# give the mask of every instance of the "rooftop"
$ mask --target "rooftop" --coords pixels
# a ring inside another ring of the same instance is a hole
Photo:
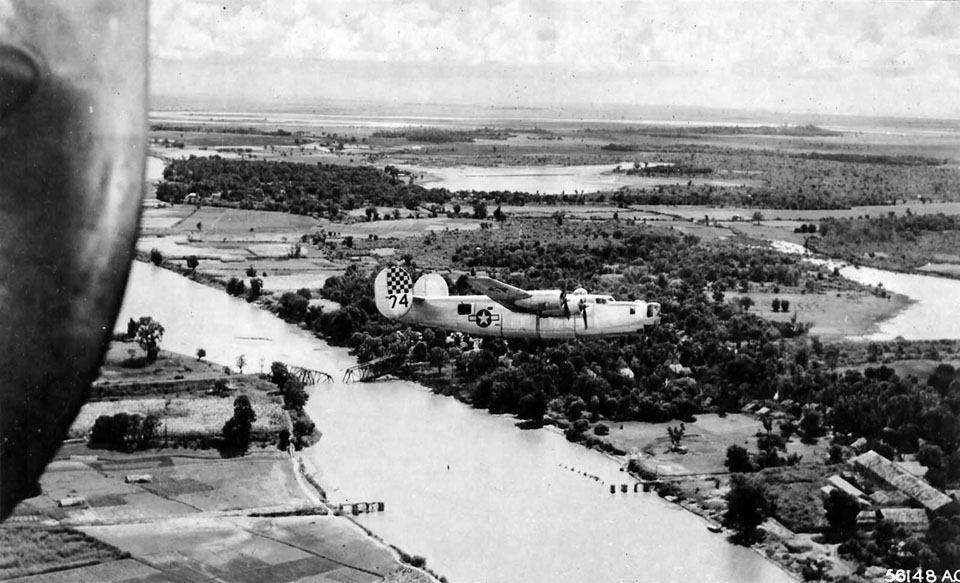
[[[852,459],[855,465],[883,482],[905,494],[929,510],[936,511],[953,502],[951,498],[888,459],[871,450]]]

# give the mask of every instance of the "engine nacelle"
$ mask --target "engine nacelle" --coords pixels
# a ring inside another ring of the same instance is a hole
[[[531,297],[515,301],[514,306],[525,311],[536,313],[554,311],[563,308],[562,293],[560,290],[538,290],[534,291],[530,291]]]

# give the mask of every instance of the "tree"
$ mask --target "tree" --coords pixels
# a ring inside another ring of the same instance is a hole
[[[251,301],[255,300],[261,296],[263,285],[262,279],[258,278],[251,278],[250,281],[250,285],[249,292],[247,296],[247,300]]]
[[[741,296],[738,300],[739,304],[744,311],[748,311],[750,307],[754,305],[753,299],[748,296]]]
[[[199,265],[199,258],[195,255],[191,255],[187,257],[186,264],[191,271],[195,271]]]
[[[526,394],[519,399],[518,404],[517,415],[522,419],[537,421],[541,421],[546,412],[547,402],[546,394],[539,390],[531,394]]]
[[[484,201],[477,201],[473,206],[474,214],[474,218],[482,220],[486,218],[488,214],[487,207]]]
[[[302,409],[305,405],[309,397],[307,392],[304,387],[303,383],[297,378],[291,376],[287,378],[282,390],[285,406],[289,409]]]
[[[681,441],[685,433],[685,425],[681,422],[679,426],[671,427],[668,426],[667,430],[671,443],[671,450],[675,451],[679,450]]]
[[[255,267],[251,265],[246,270],[246,275],[249,277],[256,277],[257,273],[257,271]]]
[[[921,447],[917,455],[917,459],[920,464],[925,467],[939,469],[943,467],[944,455],[942,448],[936,445],[930,444],[926,444]]]
[[[242,354],[237,357],[236,361],[236,365],[238,369],[241,374],[243,373],[243,369],[247,363],[245,354]]]
[[[821,435],[820,414],[816,411],[808,411],[801,419],[799,426],[801,431],[801,442],[808,444],[812,444],[817,442],[817,438]]]
[[[772,310],[775,312],[779,312],[781,307],[781,300],[778,298],[774,298],[772,301]]]
[[[797,425],[791,420],[787,420],[780,423],[779,428],[781,435],[784,440],[788,441],[791,437],[797,430]]]
[[[197,357],[197,360],[200,361],[207,355],[207,353],[205,349],[201,347],[197,349],[196,353]]]
[[[126,339],[131,339],[135,338],[138,329],[140,324],[139,320],[130,317],[127,324]]]
[[[780,307],[783,312],[789,312],[790,301],[786,299],[782,299],[784,300],[781,300]]]
[[[160,423],[158,415],[152,414],[142,417],[136,414],[119,413],[111,416],[103,415],[97,418],[91,431],[90,439],[92,443],[120,448],[126,450],[147,448],[155,436]]]
[[[160,343],[165,330],[162,325],[151,317],[147,316],[141,317],[135,338],[136,342],[146,353],[148,362],[153,362],[158,358]]]
[[[291,322],[298,322],[303,320],[307,312],[309,305],[309,299],[299,293],[287,292],[283,293],[278,303],[278,307],[277,314],[282,318]]]
[[[428,357],[431,365],[437,367],[437,375],[441,374],[444,365],[449,358],[449,354],[447,350],[439,346],[435,346],[429,350]]]
[[[238,297],[244,295],[246,291],[246,285],[244,281],[239,279],[235,277],[231,277],[228,281],[226,285],[226,291],[229,295]]]
[[[753,213],[752,217],[752,221],[756,224],[758,225],[763,221],[764,217],[761,211],[758,210]]]
[[[428,348],[426,342],[423,341],[419,341],[411,348],[410,353],[410,357],[412,361],[417,362],[423,362],[427,360]]]
[[[501,209],[499,204],[495,210],[494,209],[493,215],[496,221],[503,222],[506,218],[506,216]]]
[[[155,266],[160,266],[163,260],[163,256],[160,250],[156,248],[152,248],[150,252],[150,260]]]
[[[837,444],[832,444],[828,450],[828,459],[827,461],[828,465],[834,465],[838,464],[843,463],[844,459],[844,451],[843,447]]]
[[[158,415],[151,413],[144,418],[137,437],[137,445],[139,449],[146,449],[149,445],[156,435],[160,425],[160,419]]]
[[[271,381],[278,387],[282,389],[286,383],[287,379],[291,376],[287,367],[283,362],[275,361],[271,365]]]
[[[230,448],[245,452],[249,446],[252,425],[256,418],[256,414],[252,407],[249,398],[245,395],[240,395],[234,401],[234,415],[225,424],[222,431],[225,445]]]
[[[299,450],[305,445],[305,438],[312,436],[316,428],[314,423],[309,418],[304,415],[297,415],[293,422],[293,435],[295,448]]]
[[[720,304],[724,302],[724,294],[722,286],[714,286],[712,294],[712,298],[714,302]]]
[[[854,532],[857,522],[857,516],[860,511],[860,504],[852,495],[834,488],[824,500],[824,506],[828,523],[835,536],[845,540]]]
[[[731,490],[726,494],[727,509],[724,516],[724,525],[734,529],[740,542],[747,543],[753,542],[756,538],[756,529],[773,510],[773,505],[767,496],[763,484],[757,479],[741,474],[732,474],[731,479]]]
[[[227,382],[223,379],[217,379],[214,383],[212,393],[217,396],[224,396],[229,392],[230,388]]]
[[[726,467],[732,472],[737,473],[749,473],[755,470],[751,461],[749,453],[746,448],[735,444],[728,447],[725,463]]]

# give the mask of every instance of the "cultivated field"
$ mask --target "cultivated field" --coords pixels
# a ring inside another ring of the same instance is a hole
[[[0,580],[14,579],[34,574],[87,565],[94,563],[113,561],[127,557],[126,553],[93,537],[73,529],[60,526],[23,525],[10,527],[0,527]],[[41,578],[30,578],[26,580],[57,582],[65,580],[49,573]],[[99,582],[107,579],[98,578]]]
[[[228,397],[184,398],[141,398],[86,403],[69,430],[69,438],[87,438],[97,418],[103,415],[111,416],[120,413],[137,414],[143,417],[153,414],[160,418],[159,436],[167,435],[171,437],[201,435],[219,435],[225,422],[233,416],[233,399],[236,395],[232,394]],[[252,427],[253,432],[276,433],[286,427],[286,418],[281,405],[275,399],[257,392],[247,393],[257,417]]]

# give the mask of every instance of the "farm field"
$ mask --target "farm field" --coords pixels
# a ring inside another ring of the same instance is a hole
[[[421,573],[403,568],[392,550],[374,541],[352,523],[325,510],[318,514],[318,494],[305,488],[285,452],[260,452],[240,458],[222,459],[214,453],[171,449],[132,454],[114,453],[70,456],[50,464],[41,481],[42,494],[21,503],[11,524],[0,526],[0,540],[11,541],[0,557],[0,575],[13,576],[27,575],[31,583],[89,581],[132,582],[162,575],[165,581],[185,582],[212,575],[224,581],[287,580],[318,576],[340,581],[378,581],[397,572],[412,581],[426,581]],[[294,512],[306,510],[308,516],[245,518],[251,513]],[[126,484],[125,477],[132,474],[151,476],[147,484]],[[56,521],[71,528],[40,525],[39,520]],[[68,508],[59,503],[66,498],[79,501]]]
[[[260,216],[258,211],[208,209],[173,220],[166,209],[159,209],[138,249],[144,254],[154,247],[182,271],[190,254],[199,257],[198,278],[265,278],[263,304],[372,358],[405,346],[389,344],[364,300],[367,276],[386,262],[403,262],[413,271],[439,271],[466,294],[459,276],[475,270],[529,289],[573,286],[662,302],[664,318],[657,354],[641,346],[603,345],[635,375],[639,399],[622,389],[632,382],[607,375],[588,405],[591,422],[605,416],[614,448],[637,454],[660,475],[686,476],[679,489],[714,513],[724,507],[722,481],[701,475],[725,472],[726,447],[737,444],[755,453],[760,419],[739,413],[747,393],[785,419],[813,413],[778,406],[784,394],[793,402],[796,378],[819,375],[814,386],[826,392],[840,366],[895,362],[900,355],[928,356],[895,347],[846,350],[847,338],[867,335],[912,304],[909,299],[842,279],[837,271],[776,250],[780,241],[814,249],[855,264],[884,260],[886,269],[917,268],[916,259],[930,253],[927,269],[950,273],[957,264],[941,234],[911,255],[871,248],[881,223],[920,216],[930,226],[938,213],[960,214],[955,137],[948,131],[925,144],[897,134],[821,131],[821,135],[796,135],[784,124],[785,135],[724,134],[722,129],[608,127],[562,127],[558,123],[534,140],[534,133],[510,130],[504,140],[457,141],[455,131],[429,130],[421,144],[398,131],[340,128],[336,137],[305,134],[318,145],[332,141],[345,148],[338,155],[282,143],[255,154],[257,162],[243,167],[218,161],[173,165],[177,178],[164,188],[165,201],[216,183],[235,189],[214,203],[311,214],[309,221]],[[806,445],[794,436],[783,451],[784,463],[800,463],[799,470],[772,474],[767,481],[777,500],[798,499],[796,508],[785,502],[783,515],[805,528],[823,523],[819,492],[829,439]],[[470,380],[470,359],[458,353],[458,367],[441,389],[494,412],[518,413],[517,390],[537,400],[534,388],[512,379],[513,396]],[[350,310],[351,326],[335,326],[331,313],[302,314],[303,300],[280,299],[281,292],[308,289],[302,296],[311,304],[332,275],[338,278],[324,292]],[[638,182],[622,189],[579,190],[595,170],[622,164]],[[513,342],[505,348],[510,359],[493,367],[540,380],[555,373],[535,370]],[[659,394],[673,389],[673,374],[653,363],[667,361],[691,365],[683,396]],[[548,400],[550,412],[571,423],[580,413],[573,396]],[[836,234],[855,224],[862,239],[835,254],[825,224]],[[696,410],[683,441],[684,453],[672,450],[665,431]],[[261,160],[320,162],[336,157],[337,170],[264,164]],[[482,179],[459,192],[424,189],[456,183],[459,178]],[[582,356],[581,347],[564,347],[571,361]],[[790,303],[790,311],[772,309],[774,299]],[[701,345],[683,345],[687,338],[704,338]],[[555,188],[564,195],[535,197]]]
[[[69,431],[69,438],[80,438],[88,436],[97,418],[103,415],[111,416],[120,413],[137,414],[143,417],[153,414],[159,417],[163,434],[173,437],[195,435],[215,435],[220,433],[224,423],[233,413],[233,398],[211,396],[203,398],[149,398],[94,402],[85,404]],[[257,418],[253,425],[253,432],[275,433],[286,427],[286,420],[280,404],[258,392],[248,393]]]
[[[116,545],[164,572],[173,573],[179,581],[213,576],[225,581],[291,581],[314,577],[318,580],[372,582],[381,580],[399,567],[391,552],[384,547],[372,547],[364,543],[365,534],[349,522],[333,516],[314,516],[310,517],[293,517],[282,520],[237,518],[177,518],[155,522],[148,525],[136,524],[105,527],[93,526],[83,528],[88,534]]]

